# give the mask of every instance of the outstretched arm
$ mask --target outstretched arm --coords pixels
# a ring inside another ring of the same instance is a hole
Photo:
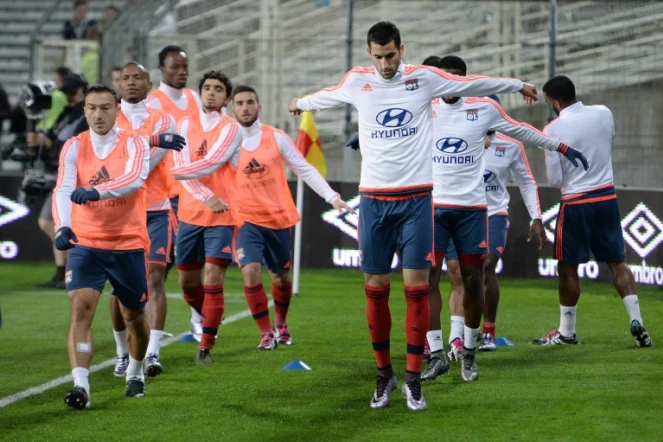
[[[298,115],[303,111],[324,110],[345,103],[352,104],[353,100],[350,86],[353,82],[354,77],[360,72],[360,68],[355,68],[347,73],[338,85],[328,87],[305,97],[300,99],[296,98],[292,99],[288,110],[293,114]]]
[[[538,100],[537,92],[535,87],[516,79],[504,78],[497,78],[481,76],[458,76],[450,74],[431,66],[418,66],[418,69],[422,69],[424,74],[431,83],[432,87],[432,97],[443,96],[463,96],[467,97],[482,96],[506,92],[521,92],[526,99]]]

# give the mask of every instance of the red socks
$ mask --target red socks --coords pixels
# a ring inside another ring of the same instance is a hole
[[[483,333],[488,333],[492,335],[494,337],[496,337],[495,333],[495,329],[496,327],[495,322],[485,322],[484,320],[483,327]]]
[[[192,292],[183,292],[183,296],[185,301],[193,308],[199,313],[202,313],[202,310],[205,297],[205,291],[203,285],[199,284]]]
[[[292,294],[292,286],[290,281],[287,281],[285,285],[281,286],[272,283],[272,295],[274,302],[275,319],[273,324],[276,326],[286,324],[286,318]]]
[[[405,294],[407,307],[405,324],[406,330],[407,351],[406,362],[406,371],[413,373],[420,373],[423,359],[423,353],[429,321],[430,312],[429,305],[429,284],[417,286],[405,286]]]
[[[383,369],[391,366],[390,349],[391,316],[388,302],[390,291],[390,285],[380,287],[365,285],[366,300],[367,302],[366,313],[371,340],[378,369]],[[426,332],[426,328],[424,328],[424,337]]]
[[[259,284],[254,286],[245,286],[244,289],[245,297],[249,308],[256,323],[263,334],[271,332],[271,325],[269,317],[268,302],[266,293],[262,284]]]
[[[203,333],[199,348],[205,347],[210,349],[214,347],[215,340],[224,312],[224,297],[223,284],[218,285],[204,285],[204,301],[202,309],[203,323]]]

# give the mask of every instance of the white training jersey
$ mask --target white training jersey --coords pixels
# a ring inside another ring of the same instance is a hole
[[[452,104],[447,104],[441,99],[435,99],[432,104],[433,116],[433,140],[431,144],[434,182],[433,197],[435,206],[457,208],[487,208],[487,202],[483,176],[484,172],[484,161],[485,139],[487,132],[493,130],[502,132],[520,140],[550,150],[556,150],[561,143],[557,140],[549,137],[528,124],[518,122],[509,117],[497,102],[490,98],[463,98]]]
[[[514,79],[503,79],[475,76],[455,76],[429,66],[401,64],[395,76],[386,80],[372,67],[357,67],[348,72],[339,85],[326,88],[299,100],[296,106],[303,111],[327,109],[343,103],[351,104],[358,110],[359,136],[362,159],[360,185],[360,194],[399,194],[430,190],[433,182],[429,154],[433,139],[431,100],[438,96],[474,96],[505,92],[516,92],[522,89],[522,81]]]
[[[541,219],[540,205],[538,195],[538,186],[530,168],[523,144],[519,141],[499,133],[495,137],[491,137],[491,145],[485,152],[484,157],[485,167],[483,175],[488,208],[488,215],[508,215],[510,197],[507,187],[510,174],[518,186],[531,219]]]
[[[546,152],[545,158],[547,178],[551,185],[561,188],[562,195],[569,195],[587,192],[599,188],[614,185],[611,154],[613,140],[615,133],[615,127],[612,113],[607,107],[602,105],[584,106],[580,101],[560,111],[560,116],[544,128],[544,132],[556,138],[563,139],[565,143],[582,152],[589,164],[589,168],[586,172],[583,167],[576,168],[556,152]]]

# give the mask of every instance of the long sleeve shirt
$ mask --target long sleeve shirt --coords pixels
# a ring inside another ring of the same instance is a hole
[[[430,166],[430,149],[433,142],[433,125],[431,99],[440,96],[479,96],[505,92],[516,92],[522,89],[522,82],[515,79],[502,79],[474,76],[462,77],[451,75],[433,67],[401,64],[393,78],[385,79],[372,67],[357,67],[348,72],[340,83],[298,100],[297,107],[303,111],[326,109],[344,103],[352,104],[358,111],[359,131],[362,159],[360,185],[360,194],[399,194],[430,190],[433,186],[432,170]]]

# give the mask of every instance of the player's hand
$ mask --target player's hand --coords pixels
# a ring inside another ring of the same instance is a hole
[[[577,159],[582,163],[586,172],[588,169],[588,161],[581,152],[561,142],[557,150],[569,160],[574,166],[574,167],[578,167]]]
[[[77,238],[73,231],[72,231],[70,227],[62,227],[56,232],[54,242],[56,249],[63,251],[73,248],[76,245],[72,244],[78,242]]]
[[[348,141],[345,145],[356,151],[360,149],[358,132]]]
[[[536,219],[532,221],[528,237],[528,243],[535,237],[539,238],[538,239],[538,250],[542,251],[545,246],[549,243],[544,226],[543,225],[541,219]]]
[[[487,136],[485,139],[484,145],[485,149],[488,149],[491,145],[492,142],[491,141],[489,137]]]
[[[289,106],[289,112],[295,115],[301,115],[302,111],[297,107],[298,98],[293,98],[290,103]]]
[[[89,201],[98,201],[100,198],[100,193],[95,189],[91,187],[80,187],[73,191],[70,197],[71,201],[76,204],[83,204]]]
[[[223,213],[228,210],[229,210],[229,206],[226,202],[215,196],[212,196],[205,201],[205,203],[211,211],[217,214]]]
[[[159,134],[155,134],[150,136],[150,147],[157,147],[170,150],[181,151],[186,143],[185,138],[175,133],[161,133]]]
[[[524,83],[520,91],[519,91],[524,98],[525,104],[531,105],[533,101],[538,101],[538,95],[536,87],[533,84]]]
[[[332,206],[340,213],[343,213],[344,210],[350,213],[354,214],[356,213],[354,209],[345,202],[339,198],[338,198],[332,202]]]

